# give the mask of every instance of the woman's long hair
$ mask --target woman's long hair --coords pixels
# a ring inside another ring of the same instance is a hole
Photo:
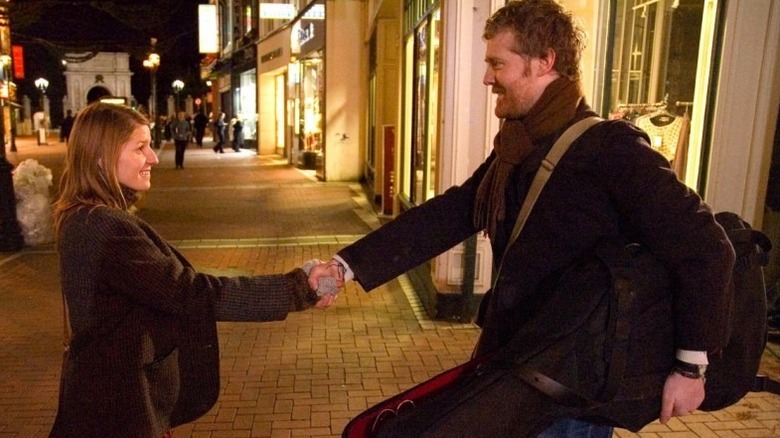
[[[69,213],[84,207],[106,206],[112,208],[125,209],[129,207],[117,177],[117,164],[123,146],[139,126],[149,125],[148,119],[142,114],[128,107],[98,102],[91,104],[77,113],[67,145],[65,166],[60,182],[58,198],[54,205],[55,232],[58,237],[63,218]]]

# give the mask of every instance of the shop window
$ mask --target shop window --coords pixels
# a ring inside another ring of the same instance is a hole
[[[413,171],[412,175],[411,200],[414,204],[421,204],[425,199],[423,191],[425,186],[427,149],[427,137],[428,125],[427,121],[428,89],[428,22],[421,25],[415,33],[414,60],[414,78],[413,119],[412,167]]]
[[[630,120],[649,134],[652,146],[671,162],[679,178],[695,189],[702,184],[700,173],[702,168],[706,168],[707,147],[703,133],[707,122],[707,104],[711,90],[712,53],[718,4],[718,0],[614,0],[609,4],[615,8],[610,13],[608,54],[611,64],[607,66],[608,79],[604,82],[603,97],[611,119],[621,118]]]
[[[410,139],[411,149],[405,152],[404,162],[408,163],[408,175],[404,175],[405,191],[411,203],[418,205],[435,196],[436,168],[438,137],[440,59],[439,46],[441,28],[440,13],[438,9],[419,25],[410,37],[407,47],[407,74],[410,75],[405,82],[407,87],[406,99],[408,116],[406,117],[405,136]]]

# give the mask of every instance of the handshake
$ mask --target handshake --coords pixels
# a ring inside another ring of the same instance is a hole
[[[314,290],[319,298],[316,306],[322,308],[330,307],[335,301],[337,296],[344,284],[345,268],[339,261],[335,259],[325,262],[319,259],[314,259],[307,262],[301,267],[308,276],[309,287]]]

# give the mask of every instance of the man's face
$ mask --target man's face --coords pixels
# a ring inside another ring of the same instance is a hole
[[[519,118],[525,116],[541,95],[549,81],[544,79],[540,67],[541,59],[520,55],[513,51],[514,41],[514,33],[510,31],[505,31],[497,34],[487,41],[485,60],[487,66],[483,80],[484,84],[491,87],[492,93],[497,95],[495,115],[500,118]]]

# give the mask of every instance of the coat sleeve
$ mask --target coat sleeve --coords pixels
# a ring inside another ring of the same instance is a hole
[[[284,319],[290,311],[300,309],[312,304],[311,297],[316,296],[308,287],[305,274],[299,269],[283,274],[237,277],[218,277],[195,271],[190,264],[151,230],[147,230],[131,221],[113,219],[101,221],[102,235],[108,236],[100,249],[101,271],[108,290],[116,294],[121,294],[140,305],[185,318],[202,318],[214,313],[218,320],[241,321],[267,321]]]
[[[478,231],[473,224],[473,207],[476,191],[493,157],[492,155],[461,186],[454,186],[443,193],[418,206],[411,208],[386,224],[338,252],[339,256],[347,262],[354,273],[356,280],[367,292],[391,280],[413,268],[453,247]]]
[[[712,210],[695,192],[679,181],[664,158],[650,148],[644,139],[629,131],[625,135],[608,138],[599,164],[605,185],[623,217],[627,218],[628,228],[637,232],[636,239],[647,247],[669,268],[676,283],[674,307],[675,345],[680,349],[704,351],[715,351],[726,343],[729,316],[729,299],[731,295],[731,279],[735,256],[734,251],[723,229],[715,220]]]

